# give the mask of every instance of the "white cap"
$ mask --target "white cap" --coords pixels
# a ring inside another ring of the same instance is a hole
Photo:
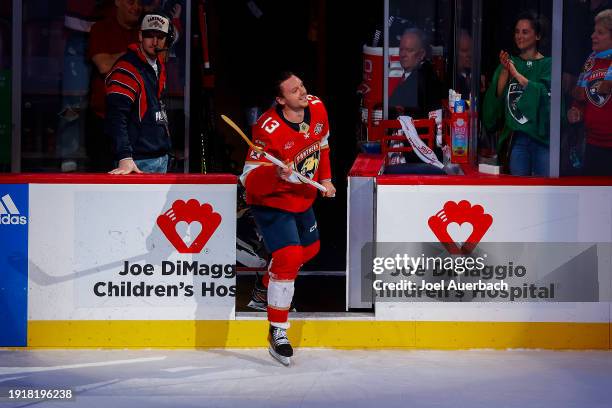
[[[155,14],[148,14],[144,16],[142,21],[141,28],[142,31],[159,31],[168,34],[169,30],[170,23],[169,19],[161,15]]]

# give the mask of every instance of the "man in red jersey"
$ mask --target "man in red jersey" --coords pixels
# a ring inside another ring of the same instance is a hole
[[[103,132],[106,115],[106,99],[105,78],[117,60],[126,53],[129,45],[139,42],[139,22],[142,10],[141,0],[114,0],[114,7],[104,19],[95,23],[92,27],[90,32],[88,56],[93,63],[94,67],[91,85],[91,97],[88,115],[86,143],[87,153],[90,160],[90,172],[106,172],[113,167],[113,157],[110,140]]]
[[[288,314],[294,292],[294,281],[301,266],[317,254],[320,246],[317,224],[312,207],[318,190],[310,185],[300,182],[294,173],[298,172],[326,187],[325,197],[333,197],[336,191],[331,179],[331,168],[329,154],[329,127],[326,109],[320,99],[308,94],[300,78],[290,72],[283,72],[276,83],[276,105],[263,114],[252,128],[253,142],[264,150],[287,164],[289,168],[285,170],[271,164],[262,154],[252,149],[248,152],[243,173],[240,178],[247,191],[247,200],[266,247],[273,256],[261,286],[256,286],[250,306],[266,307],[270,323],[269,338],[271,355],[287,366],[294,352],[285,333],[289,327]]]

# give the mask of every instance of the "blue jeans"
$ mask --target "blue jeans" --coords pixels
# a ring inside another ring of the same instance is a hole
[[[515,131],[513,137],[509,164],[510,168],[510,174],[518,176],[538,176],[547,177],[549,174],[549,147],[531,137],[523,132]]]
[[[89,34],[66,29],[67,36],[64,54],[64,60],[62,80],[62,110],[58,124],[57,151],[61,158],[76,154],[84,144],[84,136],[85,116],[88,100],[91,66],[86,56]],[[69,111],[68,115],[64,110]]]
[[[135,164],[137,165],[140,170],[146,173],[167,173],[168,161],[168,155],[166,155],[156,158],[146,159],[142,159],[134,160]]]

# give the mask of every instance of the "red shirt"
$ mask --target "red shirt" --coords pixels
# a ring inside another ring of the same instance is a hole
[[[138,42],[138,27],[131,29],[127,29],[119,24],[115,15],[112,15],[94,24],[91,29],[90,34],[88,56],[90,59],[97,54],[114,54],[127,51],[129,45]],[[94,65],[91,89],[91,107],[96,114],[103,118],[105,115],[105,100],[106,92],[104,82],[105,75],[101,74],[97,69]]]
[[[308,95],[309,105],[305,114],[305,123],[308,123],[308,129],[299,130],[298,124],[289,124],[274,106],[260,117],[252,129],[253,142],[281,161],[288,162],[292,169],[313,180],[318,181],[331,179],[331,170],[328,145],[329,129],[327,113],[322,101],[314,96]],[[302,212],[310,208],[316,197],[318,190],[310,185],[301,183],[291,183],[280,178],[277,173],[277,168],[258,152],[250,149],[247,155],[243,172],[240,178],[247,191],[247,204],[272,207],[291,212]]]
[[[598,94],[593,87],[595,84],[605,79],[607,73],[612,64],[612,59],[602,58],[590,58],[584,71],[588,71],[588,75],[582,75],[585,77],[581,101],[575,101],[573,105],[581,110],[583,114],[587,143],[602,147],[612,147],[612,94]]]

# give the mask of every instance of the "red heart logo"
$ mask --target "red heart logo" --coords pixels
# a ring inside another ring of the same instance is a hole
[[[479,205],[472,206],[468,200],[463,200],[458,203],[451,201],[445,203],[442,210],[429,218],[428,223],[429,226],[439,240],[451,254],[467,254],[473,251],[492,224],[493,218],[490,214],[486,214],[483,207]],[[465,231],[463,223],[469,223],[472,227],[471,232],[459,248],[456,241],[451,236],[451,232],[457,239],[460,232],[455,232],[459,229]],[[452,226],[449,234],[449,225],[455,223],[456,225]]]
[[[175,228],[178,234],[183,240],[188,247],[199,235],[202,229],[202,224],[198,221],[193,221],[189,223],[185,221],[179,221]]]
[[[182,200],[178,200],[173,203],[170,209],[157,218],[157,224],[166,237],[179,253],[200,253],[213,234],[220,225],[222,218],[220,214],[215,212],[210,204],[206,203],[201,205],[196,199],[191,199],[186,202]],[[177,224],[185,222],[188,226],[192,223],[199,223],[201,228],[195,239],[186,242],[177,230]]]

